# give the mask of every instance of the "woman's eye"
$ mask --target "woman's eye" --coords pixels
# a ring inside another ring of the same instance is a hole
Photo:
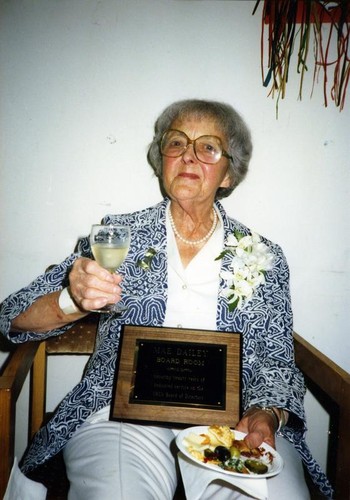
[[[219,152],[219,148],[217,145],[210,143],[204,143],[202,144],[203,152],[213,155],[217,154]]]
[[[181,147],[182,145],[182,143],[178,140],[174,140],[170,142],[170,146],[173,147]]]

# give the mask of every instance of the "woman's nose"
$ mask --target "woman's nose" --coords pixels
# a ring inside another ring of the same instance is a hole
[[[194,145],[192,144],[188,144],[185,150],[182,155],[184,162],[194,162],[197,160],[196,155],[194,149]]]

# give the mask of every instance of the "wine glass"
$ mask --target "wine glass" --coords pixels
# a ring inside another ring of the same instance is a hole
[[[98,224],[94,224],[91,229],[90,240],[91,249],[95,260],[104,268],[108,270],[110,273],[114,273],[124,261],[129,250],[130,242],[130,228],[127,226],[110,224],[106,225]],[[124,311],[126,307],[119,304],[109,304],[98,310],[94,310],[95,312],[112,313],[119,313]]]

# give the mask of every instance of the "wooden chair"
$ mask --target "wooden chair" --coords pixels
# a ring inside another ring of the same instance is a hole
[[[72,326],[64,335],[40,342],[31,342],[17,346],[10,355],[0,377],[0,447],[1,451],[0,472],[0,499],[4,495],[14,457],[14,445],[16,402],[26,377],[30,372],[31,378],[29,429],[29,440],[45,420],[46,367],[47,356],[55,354],[89,354],[93,352],[97,323],[92,315]],[[343,370],[297,334],[294,334],[296,362],[304,374],[310,390],[330,414],[331,420],[327,473],[336,491],[336,498],[340,500],[350,499],[350,375]],[[48,499],[63,500],[67,497],[64,492],[56,493],[54,485],[49,485]],[[181,487],[174,498],[183,498]],[[67,486],[61,477],[59,481],[61,489]],[[321,498],[314,490],[311,498]],[[55,462],[54,467],[61,467],[60,463]]]

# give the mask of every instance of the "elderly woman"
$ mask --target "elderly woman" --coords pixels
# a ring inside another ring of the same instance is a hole
[[[160,181],[165,197],[158,205],[136,213],[106,216],[103,222],[129,225],[132,233],[130,251],[118,274],[110,274],[93,260],[87,237],[80,242],[79,251],[3,302],[1,312],[1,330],[12,342],[23,342],[60,334],[72,323],[92,311],[121,300],[128,308],[122,315],[101,315],[96,346],[82,380],[62,402],[53,418],[35,437],[21,464],[22,473],[30,471],[63,449],[70,485],[69,499],[172,499],[177,484],[176,463],[172,449],[174,433],[170,428],[113,422],[109,420],[109,407],[122,324],[131,324],[191,328],[241,333],[243,337],[242,393],[244,412],[236,429],[247,433],[246,442],[252,448],[264,442],[277,447],[285,462],[284,471],[268,480],[269,499],[310,498],[303,477],[302,461],[326,496],[331,494],[329,483],[311,456],[305,442],[305,420],[303,406],[304,383],[294,363],[288,265],[280,248],[266,239],[253,236],[248,228],[228,216],[218,200],[229,195],[246,175],[252,150],[250,134],[242,118],[228,105],[212,101],[188,100],[172,104],[160,115],[155,126],[155,135],[149,149],[148,159]],[[233,253],[221,254],[226,241],[234,250],[245,235],[248,242],[258,241],[266,253],[265,265],[254,278],[242,274],[234,281]],[[230,484],[215,481],[207,486],[200,498],[248,498]],[[153,248],[147,272],[139,265]]]

